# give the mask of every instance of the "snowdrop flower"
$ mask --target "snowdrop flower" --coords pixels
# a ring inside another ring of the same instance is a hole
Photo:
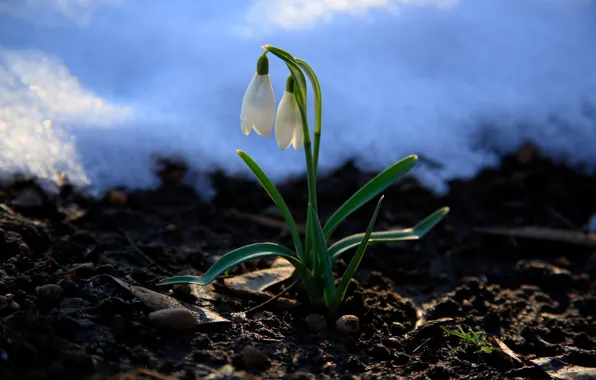
[[[286,150],[291,143],[296,151],[302,147],[304,141],[302,121],[301,115],[294,92],[294,79],[291,74],[286,81],[286,90],[280,102],[275,122],[275,133],[277,144],[281,150]]]
[[[270,135],[275,117],[275,100],[270,78],[268,59],[264,53],[257,61],[257,70],[245,93],[242,104],[240,117],[241,121],[241,128],[244,134],[248,136],[253,128],[259,135],[267,137]]]

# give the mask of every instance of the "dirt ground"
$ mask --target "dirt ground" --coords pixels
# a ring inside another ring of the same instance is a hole
[[[187,287],[155,287],[156,282],[174,274],[201,274],[218,256],[248,243],[271,241],[291,246],[291,239],[271,201],[256,183],[214,174],[212,179],[218,195],[209,203],[203,202],[192,189],[177,182],[184,168],[171,166],[163,171],[164,185],[155,191],[114,192],[101,201],[90,200],[65,187],[58,198],[46,195],[30,182],[20,181],[0,190],[0,379],[204,379],[266,378],[279,379],[344,378],[378,379],[407,378],[417,379],[594,378],[596,363],[596,238],[582,231],[591,214],[596,212],[596,179],[543,159],[529,152],[505,158],[498,169],[486,170],[471,181],[454,181],[448,194],[439,199],[409,178],[388,189],[376,230],[411,226],[442,205],[452,209],[445,219],[421,240],[370,246],[340,312],[359,317],[360,331],[350,334],[338,332],[333,321],[318,331],[305,318],[316,311],[310,308],[297,286],[269,304],[258,306],[287,286],[287,281],[264,292],[233,290],[221,279],[209,292]],[[372,176],[349,165],[319,180],[319,208],[323,220]],[[148,316],[169,301],[213,312],[218,317],[189,330],[170,319],[158,323]],[[304,223],[306,181],[298,180],[279,187],[299,223]],[[341,225],[334,237],[364,231],[374,208],[374,201]],[[456,336],[448,335],[443,329],[458,330],[483,332],[486,352]],[[271,267],[271,260],[258,260],[230,270],[229,277]],[[342,274],[351,253],[337,263],[336,272]]]

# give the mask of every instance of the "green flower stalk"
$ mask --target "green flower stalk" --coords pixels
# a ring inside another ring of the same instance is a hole
[[[248,135],[253,128],[260,135],[269,136],[274,119],[276,140],[279,148],[285,151],[291,144],[297,151],[304,147],[308,188],[307,220],[304,240],[299,234],[294,218],[281,195],[266,174],[247,153],[237,150],[238,154],[252,172],[272,200],[280,210],[289,229],[294,245],[293,250],[278,244],[269,242],[253,244],[236,249],[221,257],[207,272],[200,276],[178,276],[162,280],[157,285],[187,283],[206,285],[230,268],[249,260],[275,256],[285,258],[293,265],[305,288],[312,303],[325,305],[331,318],[336,317],[349,285],[369,245],[380,243],[419,239],[437,224],[450,210],[446,207],[439,209],[411,228],[374,232],[374,227],[383,199],[382,193],[392,184],[406,175],[415,167],[418,159],[414,154],[397,162],[378,175],[359,190],[322,224],[317,211],[316,183],[322,127],[322,96],[318,78],[309,64],[284,50],[265,44],[264,50],[257,63],[257,71],[250,84],[243,99],[241,111],[241,125],[243,133]],[[380,196],[366,232],[345,237],[329,245],[333,232],[346,218],[365,204]],[[268,52],[284,61],[290,72],[286,82],[286,88],[275,117],[275,103],[269,75]],[[336,284],[332,263],[353,247],[356,251],[343,275]],[[314,90],[314,147],[311,141],[307,112],[307,86],[306,77]]]

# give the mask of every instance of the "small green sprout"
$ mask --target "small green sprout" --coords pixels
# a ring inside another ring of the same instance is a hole
[[[345,296],[350,280],[358,268],[368,245],[372,244],[419,239],[437,224],[450,210],[445,206],[410,228],[377,232],[373,231],[383,198],[381,194],[392,184],[406,175],[415,167],[418,159],[416,155],[412,155],[397,162],[371,180],[350,198],[322,225],[318,214],[316,184],[322,124],[322,96],[319,81],[310,65],[303,60],[294,57],[286,51],[266,44],[263,53],[258,59],[256,72],[243,98],[241,113],[241,129],[246,136],[254,129],[258,135],[270,136],[274,120],[277,144],[282,151],[292,145],[297,151],[304,147],[305,152],[308,195],[306,230],[303,240],[299,234],[294,218],[282,197],[272,182],[255,161],[242,150],[237,152],[281,212],[290,231],[294,246],[293,250],[278,244],[267,242],[248,245],[232,251],[223,256],[202,276],[178,276],[162,280],[156,285],[165,285],[185,283],[207,285],[232,267],[253,259],[276,256],[287,259],[295,268],[306,289],[311,303],[325,305],[331,318],[336,317],[338,309]],[[348,236],[330,245],[332,233],[348,216],[379,195],[380,197],[366,232]],[[275,99],[269,76],[268,52],[284,61],[290,72],[283,97],[275,117]],[[344,253],[355,247],[356,252],[337,286],[332,267],[334,262]],[[307,77],[314,91],[314,145],[312,144],[307,114]]]
[[[464,332],[461,326],[457,326],[459,331],[452,330],[442,327],[442,330],[449,335],[455,336],[460,338],[468,344],[476,347],[477,351],[474,352],[478,354],[482,353],[489,354],[495,351],[498,351],[499,349],[493,346],[486,338],[484,332],[480,331],[474,331],[472,328],[468,327],[468,333]]]

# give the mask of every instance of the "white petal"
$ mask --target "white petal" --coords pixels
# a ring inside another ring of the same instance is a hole
[[[281,99],[275,121],[275,134],[277,143],[280,149],[284,150],[288,148],[292,142],[294,134],[294,127],[296,123],[296,111],[298,108],[294,94],[290,93],[286,91]]]
[[[241,128],[244,134],[248,135],[253,128],[258,134],[266,137],[270,134],[273,127],[273,123],[275,118],[275,101],[272,87],[269,75],[261,75],[255,74],[246,91],[243,99],[241,111]]]
[[[296,118],[297,122],[295,126],[292,140],[292,144],[295,150],[299,150],[302,148],[304,141],[304,136],[302,123],[302,119],[299,108],[298,108],[296,104]]]
[[[242,131],[245,135],[249,135],[253,128],[254,122],[254,110],[252,105],[256,96],[256,93],[260,84],[261,80],[260,76],[255,74],[245,92],[242,103],[240,116],[241,126]]]
[[[259,111],[254,126],[255,131],[260,135],[268,137],[272,131],[275,118],[276,107],[274,93],[269,75],[263,75],[263,81],[258,92],[258,107]]]

